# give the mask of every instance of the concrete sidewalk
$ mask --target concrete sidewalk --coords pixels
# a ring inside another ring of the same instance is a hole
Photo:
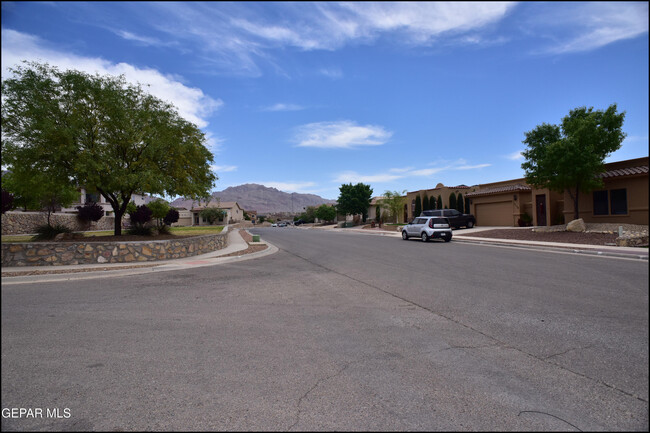
[[[62,281],[76,279],[95,278],[99,275],[104,276],[120,276],[153,272],[177,270],[244,260],[261,257],[276,252],[276,247],[263,241],[255,242],[254,245],[268,245],[267,250],[251,253],[243,253],[249,246],[237,229],[228,232],[228,246],[223,249],[200,255],[179,259],[150,262],[91,264],[78,265],[25,267],[2,267],[2,274],[8,273],[17,274],[13,276],[2,276],[2,284],[13,284],[52,281]],[[241,255],[232,254],[242,251]]]

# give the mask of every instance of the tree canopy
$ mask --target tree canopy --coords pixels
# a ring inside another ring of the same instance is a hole
[[[145,92],[141,86],[127,83],[124,77],[91,75],[75,70],[62,71],[46,64],[27,63],[12,70],[13,76],[2,81],[2,145],[3,163],[10,171],[29,175],[47,172],[47,183],[56,187],[65,184],[101,194],[113,208],[115,215],[115,235],[121,234],[121,220],[133,193],[141,193],[198,198],[207,197],[217,178],[209,169],[214,157],[207,148],[205,135],[198,127],[182,118],[173,106]]]
[[[316,209],[315,214],[316,218],[323,221],[332,221],[336,219],[336,208],[330,205],[322,204]]]
[[[368,185],[361,183],[357,183],[356,185],[348,184],[343,184],[340,188],[340,194],[338,200],[337,210],[342,214],[347,215],[363,215],[363,221],[366,221],[373,189]]]
[[[579,192],[587,193],[603,186],[603,181],[597,176],[604,171],[604,159],[619,148],[626,135],[622,130],[625,112],[617,113],[617,104],[612,104],[605,111],[582,107],[576,108],[563,118],[560,126],[545,123],[526,133],[524,142],[528,148],[522,153],[526,160],[522,164],[527,182],[539,188],[546,188],[559,192],[567,191],[574,204],[574,218],[579,219]]]

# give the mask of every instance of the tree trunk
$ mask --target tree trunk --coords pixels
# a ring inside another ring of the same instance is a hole
[[[119,209],[117,210],[114,209],[114,235],[116,236],[120,236],[121,234],[122,228],[121,226],[123,213],[120,213]]]

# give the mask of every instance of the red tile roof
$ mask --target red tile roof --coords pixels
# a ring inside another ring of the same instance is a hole
[[[649,170],[649,166],[641,166],[639,167],[635,167],[619,169],[611,170],[605,172],[600,174],[599,177],[604,178],[610,178],[615,177],[636,175],[643,174],[648,174]]]
[[[526,191],[531,191],[531,187],[526,185],[520,184],[514,184],[512,185],[508,185],[497,187],[484,189],[466,194],[466,197],[475,197],[479,196],[495,194],[511,192]]]

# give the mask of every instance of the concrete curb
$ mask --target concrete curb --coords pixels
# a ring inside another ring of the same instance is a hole
[[[592,255],[603,257],[625,258],[639,260],[648,260],[648,249],[629,247],[623,247],[605,246],[582,244],[565,244],[546,242],[538,242],[476,237],[454,234],[452,241],[458,242],[473,243],[484,245],[532,249],[547,251]],[[373,235],[401,237],[400,233],[373,231],[366,229],[342,228],[334,228],[330,231],[337,232],[351,231],[358,233],[369,235]]]

